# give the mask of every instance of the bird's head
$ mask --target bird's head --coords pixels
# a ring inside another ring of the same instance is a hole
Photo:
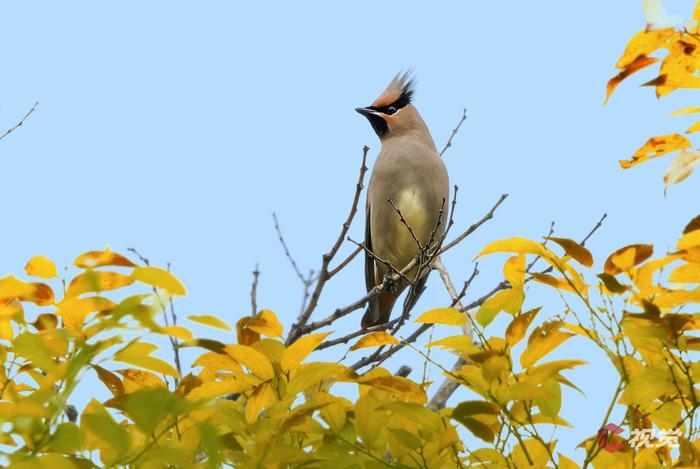
[[[384,91],[370,106],[357,108],[355,110],[367,118],[380,139],[384,140],[389,137],[401,135],[409,132],[414,129],[424,127],[423,121],[415,108],[411,103],[414,90],[415,82],[410,76],[410,72],[396,75]]]

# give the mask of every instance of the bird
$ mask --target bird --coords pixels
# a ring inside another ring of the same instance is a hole
[[[370,299],[360,325],[363,329],[388,322],[396,300],[410,284],[411,288],[404,302],[404,311],[410,310],[424,289],[428,273],[416,279],[416,266],[405,275],[412,283],[402,278],[395,282],[391,281],[392,267],[401,272],[432,241],[431,249],[440,241],[445,230],[446,204],[449,197],[449,180],[448,173],[426,124],[413,104],[415,81],[410,72],[398,73],[371,106],[356,108],[357,112],[366,117],[380,140],[381,148],[372,170],[367,194],[365,236],[365,279],[368,292],[383,283],[385,288]]]

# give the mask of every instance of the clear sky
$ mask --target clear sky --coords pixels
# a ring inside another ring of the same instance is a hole
[[[652,90],[635,86],[653,77],[653,71],[642,72],[620,87],[607,106],[603,106],[604,86],[625,43],[645,23],[640,1],[407,3],[403,2],[208,2],[41,2],[27,0],[4,2],[0,23],[3,71],[0,77],[0,130],[12,126],[38,99],[39,107],[20,130],[0,142],[1,194],[4,210],[0,240],[0,275],[20,271],[31,255],[45,254],[64,267],[83,251],[110,246],[121,253],[134,246],[160,266],[169,262],[190,293],[176,305],[180,314],[216,314],[232,322],[249,311],[251,271],[260,264],[259,305],[274,310],[288,327],[298,313],[302,290],[275,237],[271,214],[277,212],[290,249],[303,270],[319,267],[322,253],[330,247],[349,208],[363,144],[369,145],[372,164],[380,145],[369,124],[353,108],[370,103],[399,70],[414,67],[418,82],[414,101],[441,147],[466,106],[470,115],[445,159],[453,183],[461,187],[455,231],[479,219],[504,191],[511,195],[496,217],[443,260],[460,284],[472,269],[472,258],[489,241],[513,235],[540,238],[554,220],[557,235],[581,239],[605,211],[609,217],[589,245],[602,271],[602,262],[613,249],[633,242],[654,242],[660,254],[673,245],[684,225],[697,211],[700,189],[697,174],[664,197],[661,179],[669,159],[658,160],[624,172],[618,165],[650,136],[686,129],[691,121],[666,118],[673,109],[696,104],[680,92],[657,102]],[[570,340],[557,356],[588,359],[592,365],[567,374],[587,395],[566,393],[562,414],[576,429],[558,431],[561,448],[570,455],[577,442],[597,431],[616,377],[602,355],[579,338]],[[361,262],[356,262],[324,292],[318,315],[361,297],[364,287]],[[502,257],[485,258],[468,298],[477,298],[500,280]],[[435,274],[416,311],[449,304],[449,297]],[[556,297],[537,296],[545,287],[533,287],[526,307],[547,299],[541,318],[563,311]],[[387,365],[391,370],[408,363],[419,380],[423,362],[409,350]],[[693,1],[667,1],[667,11],[688,17]],[[360,324],[360,311],[335,328],[343,333]],[[361,216],[350,235],[361,240],[364,228]],[[199,328],[198,332],[233,342],[232,337]],[[86,380],[102,397],[108,392],[97,382]],[[321,354],[319,359],[333,359],[345,350]],[[439,328],[436,337],[454,332]]]

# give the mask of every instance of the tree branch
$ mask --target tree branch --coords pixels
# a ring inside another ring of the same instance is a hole
[[[316,307],[325,284],[330,277],[328,267],[331,261],[337,253],[345,238],[356,213],[361,193],[364,187],[364,178],[367,171],[366,160],[369,147],[364,146],[363,150],[362,163],[360,169],[355,193],[350,211],[343,225],[340,233],[330,251],[323,255],[321,267],[319,271],[319,277],[308,306],[300,315],[297,321],[292,327],[286,342],[288,346],[300,336],[300,330],[305,326]]]
[[[32,108],[24,115],[19,122],[12,127],[7,130],[1,135],[0,136],[0,140],[1,140],[6,137],[11,133],[23,125],[26,119],[34,112],[37,107],[39,103],[35,102]]]
[[[463,110],[463,114],[460,120],[455,128],[453,129],[451,134],[443,149],[441,150],[440,155],[441,156],[452,146],[452,142],[466,118],[467,118],[467,110],[465,107]]]

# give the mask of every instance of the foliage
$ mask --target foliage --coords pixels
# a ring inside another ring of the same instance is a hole
[[[550,235],[539,241],[522,238],[504,239],[485,245],[478,258],[507,254],[503,267],[503,281],[488,294],[464,308],[460,303],[475,271],[459,295],[443,277],[454,302],[416,315],[417,330],[406,339],[395,333],[409,317],[406,313],[389,324],[331,339],[325,329],[337,319],[364,306],[367,297],[316,322],[309,322],[324,285],[361,251],[361,247],[332,270],[329,266],[344,240],[357,208],[365,171],[366,147],[352,208],[340,234],[316,276],[304,277],[291,261],[305,288],[303,312],[286,337],[283,325],[272,311],[257,308],[254,281],[252,295],[253,313],[232,323],[211,315],[187,315],[189,322],[224,331],[230,341],[199,337],[178,322],[172,299],[187,292],[177,277],[139,257],[143,266],[111,250],[85,252],[74,260],[74,276],[62,279],[53,261],[40,255],[28,260],[23,279],[10,275],[0,279],[0,453],[9,467],[167,467],[348,468],[553,467],[557,468],[700,467],[699,381],[700,279],[700,215],[689,222],[672,252],[654,258],[653,245],[633,243],[597,260],[583,243]],[[555,437],[571,426],[562,416],[564,388],[580,390],[565,374],[587,363],[576,357],[561,357],[560,346],[569,341],[586,341],[600,349],[620,377],[598,431],[582,442],[576,454],[560,454]],[[660,19],[659,2],[646,1],[646,9],[656,15],[650,27],[634,36],[617,65],[621,72],[608,83],[608,95],[629,75],[660,60],[651,54],[666,48],[659,76],[651,82],[660,97],[680,88],[696,88],[698,26],[678,30]],[[428,402],[431,382],[393,375],[379,364],[402,347],[409,347],[460,389],[461,401],[448,408]],[[676,134],[651,138],[623,167],[678,151],[667,185],[690,174],[698,153],[684,135]],[[353,365],[311,360],[313,351],[350,342],[349,350],[373,349],[372,356]],[[420,267],[442,265],[438,255],[455,245],[493,216],[504,195],[485,217],[449,243],[413,262]],[[94,397],[78,410],[73,404],[87,375],[99,380],[111,397],[101,402]],[[455,330],[419,348],[414,346],[415,337],[437,324]],[[531,290],[555,291],[562,303],[543,306],[528,304]],[[438,347],[459,358],[455,367],[447,367],[430,352]],[[643,446],[633,446],[620,434],[652,432]],[[181,351],[194,353],[189,372],[184,372]],[[539,259],[548,265],[543,271],[531,271]],[[677,450],[668,445],[668,435],[676,436]],[[610,421],[620,408],[624,417],[616,423]],[[159,345],[170,343],[170,350],[159,352]],[[456,193],[447,229],[452,226]],[[292,259],[276,224],[286,255]],[[442,152],[448,148],[466,113]],[[689,108],[679,113],[699,112],[700,108]],[[693,20],[700,20],[699,6]]]
[[[562,386],[578,388],[564,376],[565,371],[586,364],[578,358],[545,360],[559,345],[570,339],[591,341],[603,350],[621,377],[605,421],[616,405],[627,407],[624,424],[631,431],[638,428],[681,429],[680,450],[674,457],[667,446],[606,452],[595,435],[583,442],[586,464],[598,467],[694,465],[700,463],[698,431],[698,362],[691,355],[700,349],[700,339],[691,333],[700,329],[700,314],[683,313],[686,305],[700,304],[700,217],[690,222],[673,253],[653,259],[651,245],[637,244],[618,249],[605,260],[603,273],[590,276],[593,257],[586,248],[569,239],[551,238],[542,243],[518,237],[494,242],[485,247],[479,256],[505,252],[515,254],[506,260],[503,272],[510,285],[507,298],[483,303],[473,324],[478,343],[461,333],[435,340],[426,347],[442,347],[467,360],[460,369],[450,370],[417,350],[451,379],[475,394],[475,398],[436,412],[427,407],[426,383],[416,383],[377,367],[362,375],[342,364],[307,361],[308,356],[329,334],[308,334],[286,347],[281,339],[283,328],[272,311],[264,310],[236,322],[236,344],[195,337],[187,327],[159,324],[156,319],[171,295],[185,294],[182,284],[168,270],[137,266],[125,257],[109,250],[85,253],[74,261],[79,271],[69,282],[57,282],[57,267],[43,256],[30,259],[25,273],[42,281],[26,281],[10,276],[0,279],[0,327],[3,359],[0,418],[4,423],[3,444],[17,448],[5,454],[13,467],[172,466],[179,467],[215,467],[224,462],[239,467],[459,467],[470,465],[486,467],[577,466],[571,458],[556,452],[556,441],[543,438],[542,426],[569,427],[559,415],[562,404]],[[523,309],[525,283],[531,280],[561,291],[565,311],[534,327],[540,308]],[[193,363],[194,372],[185,375],[165,360],[153,355],[157,347],[149,337],[159,335],[175,338],[176,350],[193,346],[201,353]],[[76,419],[66,409],[80,379],[93,372],[114,396],[105,402],[91,400]],[[450,308],[439,308],[420,315],[415,322],[462,326],[469,316]],[[373,347],[398,341],[383,331],[363,336],[352,348]],[[526,256],[538,256],[551,266],[551,272],[525,276]],[[486,337],[486,331],[497,314],[514,316],[503,333]],[[151,293],[130,294],[115,302],[112,298],[135,282],[155,287]],[[336,382],[357,385],[355,402],[334,392]],[[192,321],[227,330],[226,322],[211,316],[191,316]],[[467,428],[482,444],[460,439],[458,427]],[[521,353],[514,353],[517,343],[527,342]],[[59,283],[63,291],[57,294],[49,283]],[[546,241],[557,244],[561,253],[547,247]]]
[[[696,5],[690,22],[683,28],[674,27],[675,19],[667,16],[659,0],[644,0],[648,20],[647,27],[633,36],[615,66],[621,71],[607,82],[606,102],[620,83],[631,75],[656,63],[660,63],[658,74],[655,78],[641,85],[655,88],[656,96],[660,98],[680,89],[700,89],[700,2]],[[693,148],[690,139],[678,133],[668,135],[654,136],[635,152],[629,160],[620,160],[620,167],[627,169],[646,161],[669,154],[677,154],[663,177],[665,187],[681,182],[691,174],[700,157],[700,150]],[[687,107],[673,113],[673,117],[699,113],[700,107]],[[700,120],[686,129],[685,135],[700,131]],[[655,56],[665,51],[663,59]]]

